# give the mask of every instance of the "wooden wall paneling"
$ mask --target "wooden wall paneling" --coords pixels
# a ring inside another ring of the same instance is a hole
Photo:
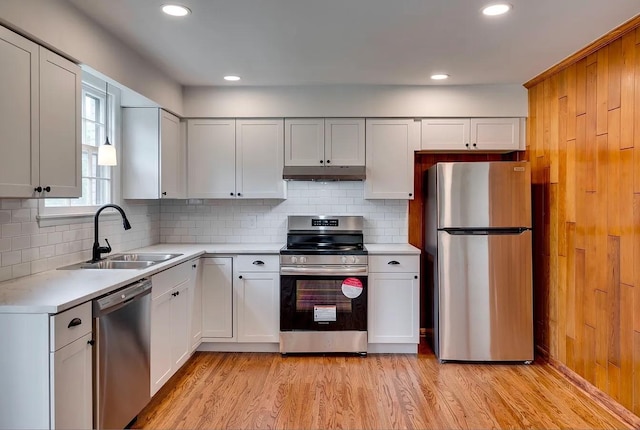
[[[634,251],[634,283],[633,281],[634,289],[634,303],[635,309],[640,309],[640,231],[640,194],[634,194],[633,199],[633,211],[634,219],[633,223],[635,240],[633,241]],[[636,311],[634,314],[633,327],[634,331],[640,332],[640,311]],[[635,359],[640,361],[640,355]]]
[[[567,100],[567,140],[574,140],[576,136],[577,98],[576,65],[574,64],[566,69]]]
[[[598,279],[601,266],[597,258],[597,242],[596,225],[598,221],[597,212],[597,202],[598,198],[597,193],[586,193],[585,201],[588,209],[585,217],[586,221],[585,229],[586,233],[585,262],[585,281],[583,285],[583,298],[582,302],[583,310],[583,323],[590,325],[591,327],[595,327],[596,323],[596,313],[595,290],[599,288]]]
[[[545,136],[548,140],[545,144],[545,148],[548,148],[548,161],[550,169],[550,184],[557,184],[559,179],[559,146],[558,142],[559,138],[559,114],[560,110],[558,92],[558,79],[556,74],[545,82],[549,82],[548,95],[549,99],[545,101],[546,112],[549,114],[545,116]],[[545,98],[548,96],[545,93]]]
[[[535,156],[539,158],[544,157],[545,153],[544,148],[544,121],[545,87],[544,82],[536,86],[536,104],[535,108],[536,114],[536,120],[534,124],[536,128],[535,133],[535,142],[537,143],[535,147]]]
[[[587,324],[586,323],[584,327],[585,339],[583,344],[584,346],[584,363],[585,361],[584,370],[584,378],[594,386],[596,382],[596,373],[595,350],[595,344],[596,336],[594,327]]]
[[[609,204],[607,196],[608,173],[609,169],[608,160],[608,139],[606,134],[596,137],[597,151],[596,169],[597,171],[597,191],[593,197],[591,209],[593,216],[592,221],[594,226],[590,238],[592,246],[591,251],[595,253],[593,263],[595,275],[592,281],[594,289],[600,288],[601,289],[606,288],[607,282],[607,277],[605,267],[600,263],[607,260],[608,208]]]
[[[566,190],[565,196],[566,206],[566,221],[572,223],[576,223],[576,201],[578,198],[577,194],[576,179],[577,172],[576,161],[576,138],[567,141],[566,152],[566,159],[565,163],[566,169],[566,182],[565,186]]]
[[[558,232],[559,228],[558,217],[558,184],[551,183],[549,186],[549,203],[550,207],[549,228],[550,245],[548,257],[549,264],[548,275],[548,288],[549,292],[548,305],[548,317],[550,322],[549,345],[549,353],[551,357],[558,357],[558,336],[559,334],[557,329],[558,315],[559,285],[558,286],[559,267]]]
[[[524,158],[528,161],[532,161],[537,155],[537,146],[531,144],[536,142],[537,136],[537,95],[539,86],[533,86],[528,93],[528,111],[529,115],[527,120],[526,129],[526,142]]]
[[[633,388],[633,405],[631,410],[637,415],[640,416],[640,332],[634,330],[633,335],[633,367],[634,369],[632,374]],[[637,286],[633,287],[637,290]]]
[[[639,150],[634,152],[634,170],[640,173],[640,48],[640,44],[636,44],[634,78],[635,83],[634,88],[634,107],[635,105],[633,122],[634,124],[634,147],[639,149]],[[636,174],[634,178],[634,193],[640,193],[640,174]],[[636,31],[636,35],[640,34],[640,32]]]
[[[587,65],[587,77],[586,100],[587,105],[586,120],[586,157],[587,169],[592,173],[587,176],[586,191],[596,191],[598,175],[597,168],[597,134],[596,130],[597,112],[597,64]]]
[[[609,53],[608,48],[606,46],[597,52],[597,86],[596,90],[597,96],[597,134],[600,135],[607,133],[607,128],[608,100],[609,89],[608,80],[608,61]]]
[[[634,243],[640,239],[636,232],[638,225],[634,223],[634,202],[633,183],[634,177],[633,160],[635,148],[620,150],[620,162],[619,219],[621,231],[620,238],[620,278],[622,283],[629,285],[634,285],[635,281],[634,272]]]
[[[616,366],[620,367],[620,314],[621,302],[619,269],[620,261],[619,257],[620,249],[619,237],[615,236],[609,236],[608,247],[608,258],[607,262],[608,272],[608,310],[609,314],[608,323],[608,337],[609,341],[608,354],[608,362]]]
[[[558,256],[558,280],[557,284],[558,288],[557,299],[557,328],[556,332],[557,336],[557,358],[562,362],[566,362],[567,307],[567,275],[568,271],[567,264],[568,258],[565,256]],[[563,224],[561,230],[566,231],[565,224]]]
[[[586,99],[587,81],[586,58],[576,63],[575,68],[576,66],[576,116],[586,114],[587,106]]]
[[[566,304],[562,305],[566,308],[566,336],[573,340],[576,336],[576,332],[575,328],[577,319],[576,314],[576,306],[577,302],[576,297],[576,249],[575,245],[576,229],[575,223],[566,222],[568,251],[567,254],[567,269]],[[567,343],[568,348],[569,343]]]
[[[596,365],[602,368],[604,372],[596,372],[596,386],[600,389],[606,392],[607,386],[607,374],[606,370],[608,363],[609,354],[608,353],[609,342],[608,335],[608,319],[609,315],[608,308],[608,302],[607,293],[600,290],[596,290],[596,304],[597,308],[596,327]]]
[[[607,392],[612,398],[618,402],[620,401],[620,368],[610,362],[607,368],[608,378],[608,387]]]
[[[620,82],[622,63],[622,39],[617,39],[610,44],[608,48],[609,50],[609,87],[608,106],[609,110],[620,107],[621,97],[621,80]]]
[[[583,346],[584,342],[583,333],[584,321],[583,317],[584,313],[583,307],[585,284],[585,251],[582,249],[576,249],[575,266],[575,331],[574,354],[574,366],[573,370],[579,375],[584,377],[584,363]]]
[[[564,69],[559,72],[557,76],[558,82],[558,99],[561,99],[567,97],[568,93],[567,82],[567,75],[568,69]]]
[[[620,403],[626,408],[631,410],[633,406],[633,370],[633,316],[634,310],[633,306],[634,302],[633,297],[633,286],[622,283],[620,287],[620,301],[621,305],[620,314],[620,368],[621,372],[620,393]]]
[[[609,123],[610,127],[608,135],[608,164],[609,162],[608,187],[608,231],[609,234],[618,236],[621,234],[620,227],[619,205],[620,199],[620,138],[620,108],[609,110]]]
[[[620,147],[624,149],[634,147],[634,121],[635,99],[634,88],[635,90],[635,56],[636,52],[635,33],[629,33],[622,38],[622,59],[620,83],[621,87],[620,90],[621,98],[620,102],[621,116],[621,123],[626,124],[621,130],[621,136]]]
[[[576,172],[576,177],[575,181],[576,185],[575,196],[576,215],[575,219],[576,223],[576,246],[581,249],[585,249],[585,232],[586,222],[585,218],[587,209],[585,200],[586,192],[586,177],[594,173],[588,171],[586,160],[587,153],[586,148],[586,114],[582,114],[577,117],[575,148]]]

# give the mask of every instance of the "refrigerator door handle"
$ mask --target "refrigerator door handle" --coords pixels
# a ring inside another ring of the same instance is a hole
[[[532,229],[525,227],[519,227],[515,228],[508,228],[486,229],[479,228],[473,229],[450,228],[442,229],[442,230],[449,234],[454,235],[514,235],[521,234]]]

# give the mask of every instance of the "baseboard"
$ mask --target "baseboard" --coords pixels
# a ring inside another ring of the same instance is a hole
[[[627,409],[604,392],[586,380],[562,363],[550,357],[546,358],[551,367],[582,391],[590,398],[631,427],[631,428],[640,429],[640,418],[632,412]]]
[[[539,345],[537,345],[535,349],[536,349],[536,360],[540,361],[541,360],[545,362],[548,362],[550,356],[548,350],[543,347]]]

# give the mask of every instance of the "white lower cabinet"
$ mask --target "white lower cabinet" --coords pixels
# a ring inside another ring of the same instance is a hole
[[[191,352],[195,351],[201,343],[202,335],[202,259],[201,259],[191,261],[192,275],[189,287],[189,302],[191,319],[190,346]]]
[[[228,342],[233,336],[233,294],[232,271],[232,257],[220,257],[218,258],[202,258],[202,337],[210,341],[214,341],[218,340]]]
[[[385,255],[385,256],[369,256],[368,325],[368,343],[419,343],[419,255]]]
[[[191,334],[192,328],[190,294],[196,274],[193,270],[197,268],[197,259],[183,263],[152,276],[151,333],[151,349],[150,353],[151,375],[151,385],[150,390],[152,397],[167,381],[188,359],[192,350],[191,346]]]
[[[279,343],[279,255],[239,255],[232,257],[203,258],[202,315],[202,342],[221,343]]]
[[[51,427],[57,429],[91,429],[93,424],[92,413],[92,349],[91,342],[93,333],[89,332],[73,342],[50,354],[52,403],[51,408],[52,413],[51,420]],[[87,321],[87,327],[91,328],[91,321]]]

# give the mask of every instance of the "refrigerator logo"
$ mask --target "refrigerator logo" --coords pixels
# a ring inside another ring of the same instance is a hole
[[[525,171],[525,167],[514,167],[514,171],[519,172],[523,172]]]

